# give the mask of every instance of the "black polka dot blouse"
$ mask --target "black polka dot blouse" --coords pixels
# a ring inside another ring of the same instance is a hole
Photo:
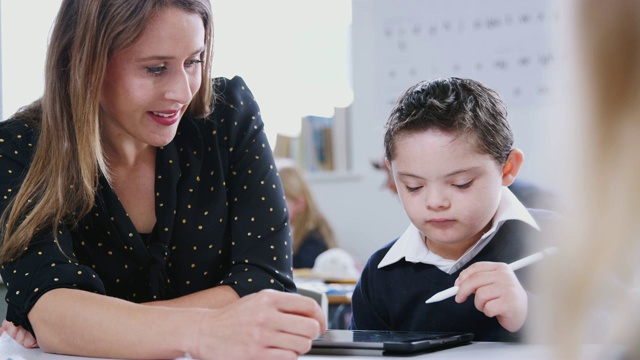
[[[139,302],[174,298],[219,285],[229,285],[241,296],[267,288],[286,291],[295,291],[291,273],[292,264],[290,231],[282,187],[274,165],[273,156],[264,132],[259,107],[241,77],[230,79],[218,78],[214,80],[216,99],[213,114],[205,119],[182,118],[175,140],[157,151],[155,189],[157,222],[152,233],[142,235],[137,232],[117,197],[104,178],[100,178],[93,210],[78,222],[78,226],[57,229],[59,241],[65,256],[54,242],[51,230],[39,233],[29,245],[27,251],[16,260],[0,265],[0,274],[8,289],[6,300],[8,304],[7,319],[30,330],[27,314],[42,294],[54,288],[75,288]],[[9,201],[17,192],[37,141],[37,130],[20,118],[0,122],[0,212],[4,211]]]

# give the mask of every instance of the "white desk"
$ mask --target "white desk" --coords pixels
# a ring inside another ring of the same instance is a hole
[[[313,360],[334,360],[338,359],[359,360],[415,359],[440,359],[447,360],[456,359],[460,360],[465,359],[483,360],[481,359],[502,360],[522,359],[537,360],[550,359],[549,353],[541,346],[531,345],[489,342],[475,342],[469,345],[422,354],[411,356],[404,356],[400,357],[392,356],[360,355],[348,355],[344,356],[332,355],[304,355],[299,357],[299,359]],[[91,358],[44,354],[40,349],[25,349],[21,347],[4,335],[0,339],[0,360],[87,360]]]

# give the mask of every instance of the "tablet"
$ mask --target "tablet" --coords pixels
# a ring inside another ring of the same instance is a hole
[[[473,338],[473,334],[464,332],[430,332],[396,331],[358,330],[346,330],[330,329],[312,341],[311,354],[368,354],[372,353],[393,354],[403,353],[407,354],[432,351],[453,347],[470,343]]]

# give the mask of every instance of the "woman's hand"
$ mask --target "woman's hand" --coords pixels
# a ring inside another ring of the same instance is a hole
[[[38,347],[36,340],[31,333],[20,326],[16,326],[11,322],[4,319],[0,328],[0,336],[2,333],[6,333],[17,342],[26,348],[34,348]]]
[[[264,290],[245,297],[219,310],[205,311],[198,325],[194,325],[195,335],[190,338],[194,341],[189,348],[194,350],[189,354],[199,359],[297,359],[298,355],[308,352],[313,339],[326,330],[326,319],[320,307],[313,299],[301,295],[268,290]]]
[[[454,284],[460,287],[454,301],[459,303],[464,302],[470,294],[475,293],[475,298],[474,302],[477,309],[489,317],[496,317],[501,326],[511,332],[517,331],[523,326],[526,319],[528,308],[528,301],[526,292],[519,282],[513,271],[505,263],[491,262],[478,262],[470,266],[462,272]]]

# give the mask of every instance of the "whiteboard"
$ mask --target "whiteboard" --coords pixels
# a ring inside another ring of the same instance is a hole
[[[421,80],[455,76],[475,79],[498,92],[506,104],[515,139],[515,145],[524,151],[526,160],[521,175],[536,181],[544,162],[542,148],[547,127],[544,125],[546,108],[553,91],[553,70],[556,60],[553,48],[552,32],[558,21],[558,15],[549,0],[374,0],[354,0],[354,33],[353,44],[354,58],[359,58],[357,52],[363,50],[369,53],[371,66],[361,66],[362,60],[354,62],[354,90],[363,89],[358,83],[367,82],[366,86],[375,89],[369,93],[369,99],[361,96],[361,100],[371,105],[381,128],[398,97],[410,86]]]
[[[379,55],[376,59],[380,73],[381,88],[388,103],[393,103],[400,93],[418,80],[450,76],[469,77],[482,82],[498,92],[509,107],[531,106],[547,95],[549,88],[548,70],[553,61],[551,47],[550,30],[555,17],[547,1],[533,0],[524,1],[504,0],[463,1],[459,0],[421,0],[379,1],[374,2],[378,8],[376,12],[381,19],[376,35]]]

